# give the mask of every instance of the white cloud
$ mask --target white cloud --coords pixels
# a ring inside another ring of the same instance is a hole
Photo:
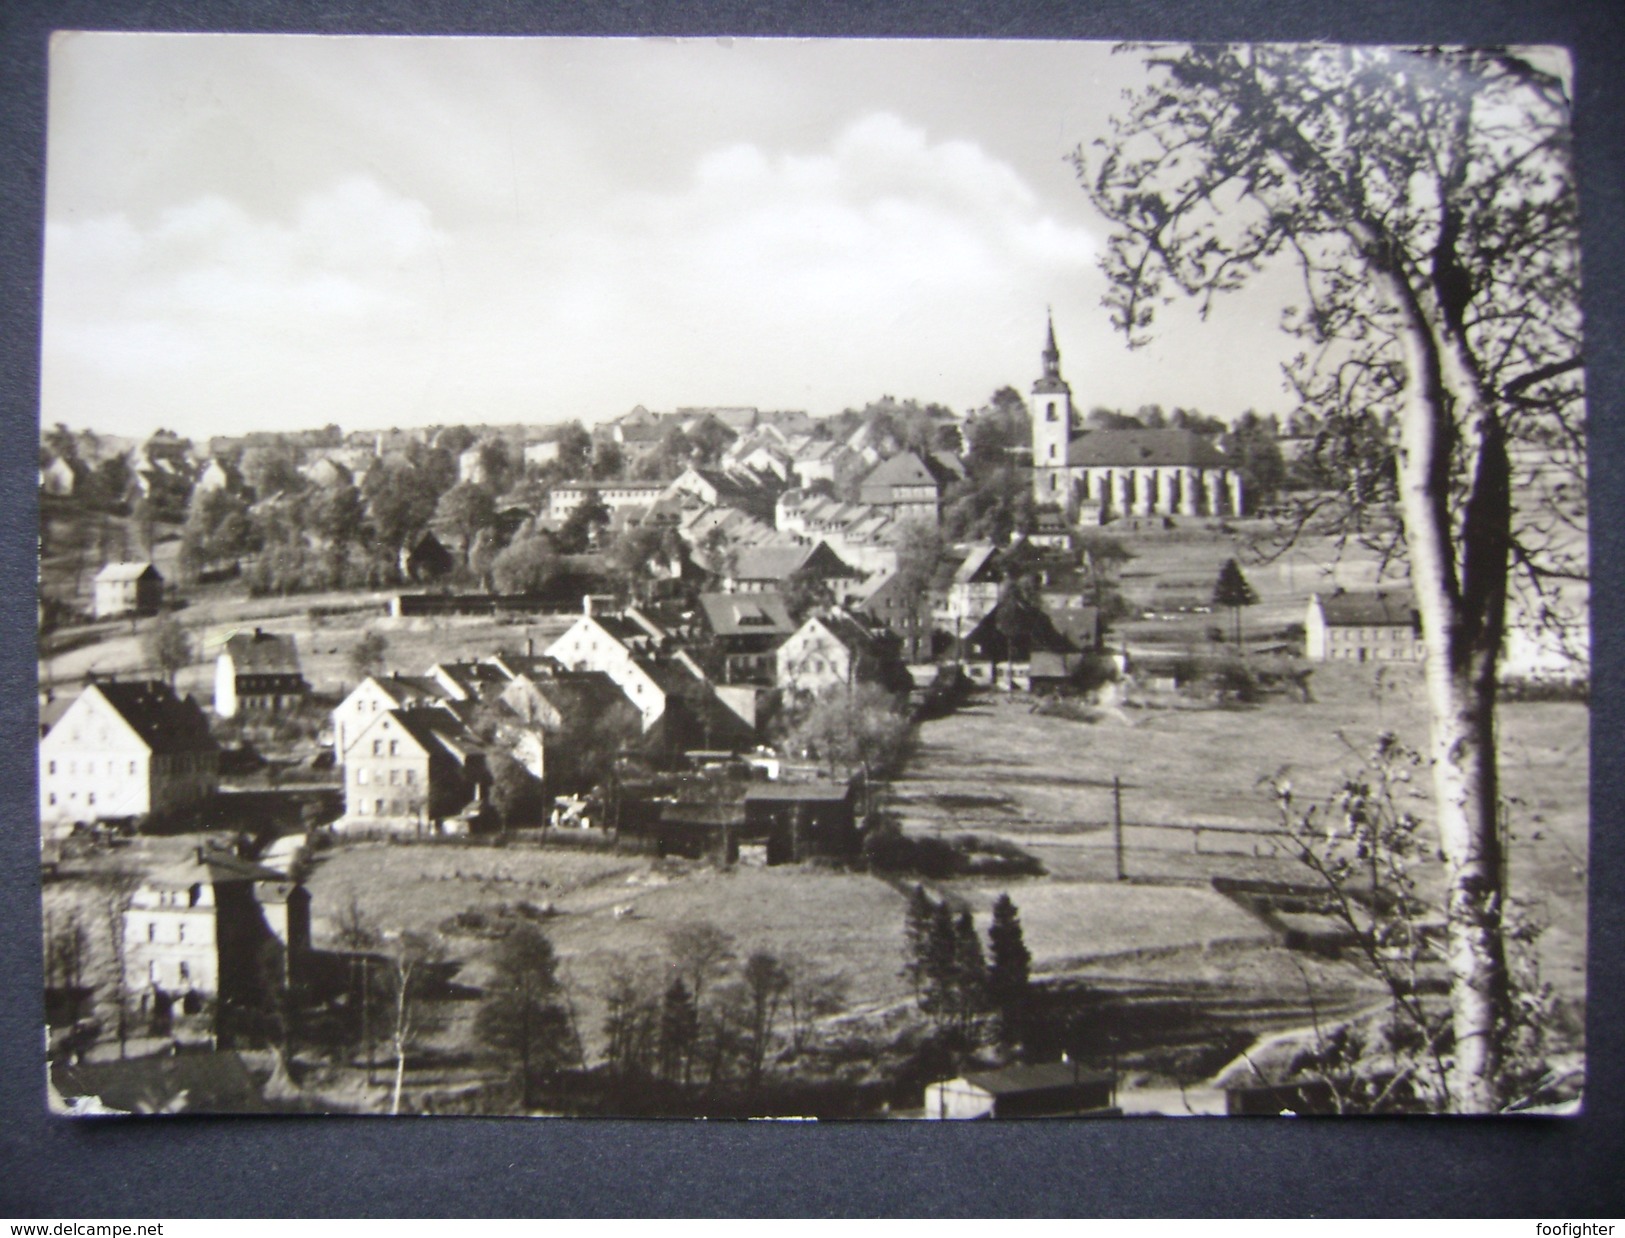
[[[168,208],[144,226],[120,216],[52,223],[47,240],[46,391],[83,401],[97,374],[125,408],[183,424],[190,408],[212,422],[228,406],[247,419],[287,415],[359,425],[400,420],[574,415],[594,419],[634,402],[739,401],[809,405],[822,412],[888,389],[968,402],[998,385],[985,338],[990,319],[1033,317],[1048,287],[1076,283],[1094,267],[1095,239],[1076,222],[1054,217],[1012,168],[966,140],[937,141],[891,114],[871,114],[834,135],[823,148],[789,154],[738,143],[707,151],[673,191],[580,192],[559,183],[505,224],[457,232],[438,228],[428,206],[367,176],[348,177],[304,198],[282,218],[265,218],[215,194]],[[97,420],[97,410],[73,408],[63,418]]]

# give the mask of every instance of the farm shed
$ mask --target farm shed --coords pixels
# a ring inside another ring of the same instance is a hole
[[[857,851],[857,837],[854,788],[851,783],[811,781],[766,783],[750,786],[744,797],[746,838],[766,841],[768,864],[795,863],[814,856],[845,857]]]

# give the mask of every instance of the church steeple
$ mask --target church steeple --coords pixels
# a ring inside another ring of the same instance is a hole
[[[1055,394],[1064,394],[1070,397],[1070,390],[1060,372],[1060,355],[1055,336],[1052,313],[1048,316],[1046,343],[1041,355],[1042,365],[1042,375],[1034,384],[1033,389],[1034,395]]]
[[[1048,328],[1046,345],[1041,355],[1043,364],[1043,378],[1060,382],[1060,372],[1059,368],[1060,354],[1056,343],[1053,322],[1052,312],[1048,318]]]
[[[1032,460],[1034,471],[1034,499],[1041,504],[1064,503],[1064,473],[1074,426],[1071,392],[1060,371],[1060,357],[1051,313],[1047,321],[1046,343],[1042,353],[1042,375],[1032,386]]]

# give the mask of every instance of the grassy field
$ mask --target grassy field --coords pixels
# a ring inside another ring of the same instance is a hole
[[[1034,851],[1057,881],[1112,881],[1112,778],[1122,779],[1124,819],[1129,822],[1270,827],[1274,808],[1260,781],[1280,773],[1291,777],[1300,804],[1323,797],[1383,727],[1420,746],[1427,732],[1416,667],[1388,667],[1380,687],[1370,667],[1329,666],[1316,669],[1312,704],[1275,697],[1258,707],[1125,709],[1092,724],[1034,714],[1029,699],[986,694],[964,711],[922,725],[918,753],[890,800],[908,829],[947,832],[970,830],[999,834]],[[1509,874],[1513,892],[1547,928],[1541,942],[1544,973],[1567,997],[1583,996],[1589,767],[1587,710],[1576,703],[1519,703],[1501,708],[1502,770],[1513,825]],[[1205,835],[1198,854],[1188,832],[1135,829],[1126,830],[1129,873],[1136,878],[1199,882],[1217,874],[1297,877],[1301,871],[1287,860],[1268,858],[1267,840],[1248,835]],[[1436,866],[1423,877],[1436,884],[1441,874]],[[1044,887],[1030,883],[1027,899]],[[1224,848],[1242,855],[1213,855]]]
[[[953,891],[976,909],[978,926],[985,930],[991,920],[990,907],[999,894],[1007,892],[1018,905],[1026,943],[1033,956],[1034,973],[1063,973],[1111,956],[1183,947],[1206,951],[1216,945],[1236,942],[1269,943],[1269,930],[1236,904],[1209,889],[1038,879],[1015,884],[956,883]]]
[[[354,899],[368,918],[384,929],[435,930],[463,910],[493,910],[524,901],[552,909],[545,927],[560,956],[562,972],[588,1044],[597,1044],[606,994],[617,972],[640,973],[662,988],[667,981],[666,934],[677,925],[710,922],[734,938],[740,958],[757,948],[799,957],[816,969],[845,976],[853,1009],[884,1007],[905,995],[900,975],[905,899],[889,885],[871,876],[807,868],[716,870],[702,865],[558,848],[422,847],[377,844],[343,848],[322,858],[311,881],[316,943],[333,943],[338,917]],[[465,962],[460,977],[477,986],[485,978],[490,943],[472,936],[452,934],[451,953]]]

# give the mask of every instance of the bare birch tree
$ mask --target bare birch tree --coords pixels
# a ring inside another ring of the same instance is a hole
[[[1576,208],[1566,82],[1538,57],[1503,50],[1245,47],[1143,50],[1151,84],[1130,96],[1098,153],[1074,155],[1085,190],[1114,227],[1103,262],[1115,324],[1134,343],[1145,342],[1157,308],[1183,294],[1209,313],[1219,295],[1284,262],[1301,276],[1301,296],[1282,321],[1304,344],[1289,377],[1305,411],[1323,418],[1317,452],[1338,466],[1336,495],[1319,501],[1364,519],[1398,507],[1395,552],[1406,554],[1424,632],[1434,810],[1448,877],[1447,913],[1454,1042],[1449,1105],[1465,1113],[1495,1110],[1510,991],[1504,938],[1495,733],[1497,673],[1513,598],[1527,625],[1560,635],[1578,628],[1574,591],[1586,581],[1584,452]],[[1522,484],[1514,462],[1532,450],[1542,464],[1539,485]]]

